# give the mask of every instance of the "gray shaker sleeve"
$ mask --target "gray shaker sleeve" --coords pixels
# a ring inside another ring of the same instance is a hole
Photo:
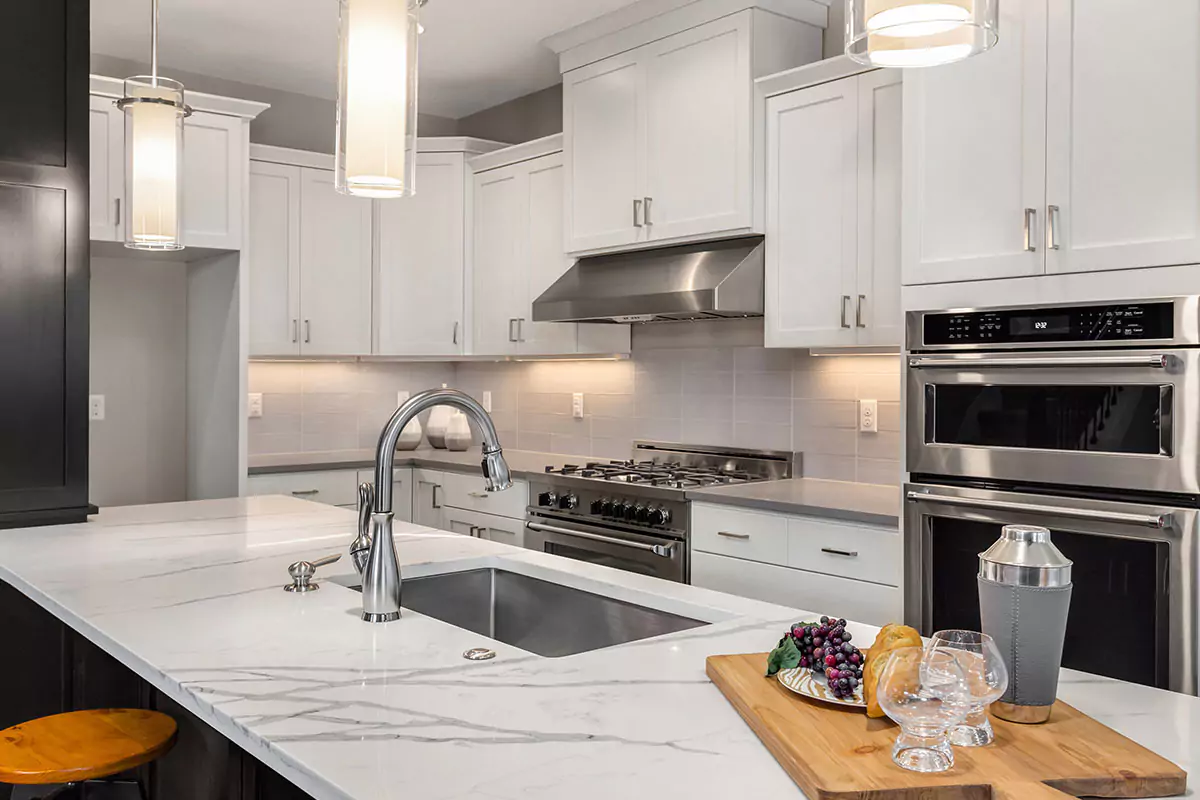
[[[1055,702],[1072,586],[1046,588],[1004,585],[978,577],[982,630],[994,639],[1003,656],[1010,675],[1009,686],[1001,701],[1023,706],[1047,706]]]

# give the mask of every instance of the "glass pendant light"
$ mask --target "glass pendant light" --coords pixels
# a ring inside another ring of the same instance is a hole
[[[846,0],[846,54],[856,62],[877,67],[918,67],[935,66],[959,61],[990,49],[998,39],[998,0]]]
[[[116,105],[124,111],[126,159],[125,191],[126,213],[124,240],[126,248],[161,251],[182,250],[184,246],[181,240],[182,220],[183,119],[192,112],[184,101],[183,83],[158,76],[158,0],[152,0],[151,75],[126,78],[124,96]]]
[[[417,127],[417,83],[419,8],[425,0],[340,0],[339,49],[339,78],[336,147],[336,188],[340,193],[375,198],[393,198],[413,195],[414,186]]]

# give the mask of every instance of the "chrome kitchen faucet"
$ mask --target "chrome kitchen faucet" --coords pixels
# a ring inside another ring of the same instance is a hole
[[[370,622],[389,622],[399,618],[401,606],[401,575],[393,541],[392,525],[393,519],[392,504],[393,470],[398,437],[406,425],[421,412],[435,405],[446,405],[459,409],[475,422],[483,438],[483,458],[481,464],[487,492],[497,492],[511,488],[512,482],[493,421],[485,409],[469,395],[455,389],[434,389],[417,394],[398,408],[381,432],[376,452],[374,497],[369,515],[360,507],[359,534],[351,551],[362,548],[364,535],[370,538],[370,542],[362,572],[362,620]],[[366,493],[360,492],[360,500],[366,499]],[[355,558],[356,566],[360,561],[360,556]]]

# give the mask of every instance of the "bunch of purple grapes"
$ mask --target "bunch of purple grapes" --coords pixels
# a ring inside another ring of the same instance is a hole
[[[810,668],[814,673],[825,675],[831,693],[838,699],[851,699],[861,681],[864,661],[861,651],[851,643],[852,635],[846,628],[846,620],[822,616],[819,622],[801,622],[792,627],[790,635],[801,654],[800,667]]]

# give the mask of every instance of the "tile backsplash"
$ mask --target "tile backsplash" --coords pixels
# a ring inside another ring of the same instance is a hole
[[[405,363],[250,363],[250,391],[264,393],[264,417],[249,420],[251,454],[349,449],[373,446],[384,421],[394,408],[397,389],[420,390],[446,382],[480,398],[485,390],[492,393],[492,416],[502,440],[515,448],[598,458],[628,458],[634,438],[804,452],[804,476],[893,485],[900,480],[900,359],[898,355],[812,356],[808,351],[767,349],[761,346],[761,326],[732,322],[645,327],[635,330],[633,357],[625,361],[468,362],[453,364]],[[879,404],[879,432],[858,433],[858,400],[875,399]],[[584,393],[584,418],[572,417],[572,392]]]

